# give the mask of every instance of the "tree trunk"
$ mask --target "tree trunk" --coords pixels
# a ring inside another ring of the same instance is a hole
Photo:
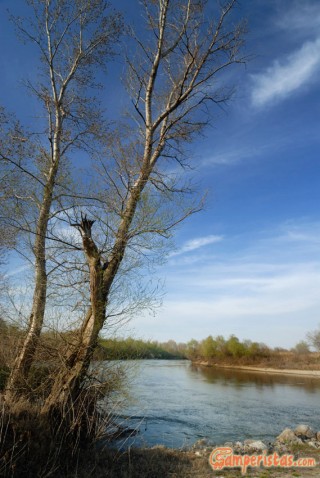
[[[89,220],[84,215],[80,224],[74,224],[82,234],[83,247],[89,267],[90,283],[90,300],[91,308],[85,320],[81,330],[78,345],[70,351],[66,360],[66,369],[57,376],[49,396],[42,409],[42,413],[51,416],[61,417],[61,413],[70,413],[79,397],[98,337],[104,323],[109,291],[123,258],[128,239],[128,232],[141,194],[146,184],[151,171],[150,162],[150,149],[151,137],[149,137],[146,145],[142,171],[131,192],[117,235],[110,262],[103,265],[101,254],[91,236],[91,229],[94,222]]]
[[[73,415],[73,410],[79,400],[81,400],[80,394],[85,380],[85,376],[87,372],[98,337],[99,329],[96,327],[97,319],[90,310],[90,314],[82,331],[81,331],[79,343],[67,358],[65,369],[58,374],[55,381],[50,394],[42,408],[42,414],[52,417],[60,416],[66,416],[71,413]]]
[[[5,399],[9,404],[17,396],[25,394],[26,388],[26,383],[31,366],[34,358],[43,324],[45,311],[47,291],[46,250],[46,238],[55,183],[59,165],[60,155],[61,118],[57,117],[56,124],[56,130],[53,145],[53,156],[52,165],[49,171],[46,184],[44,188],[43,198],[39,213],[34,246],[35,264],[35,282],[33,298],[32,309],[29,320],[28,330],[20,352],[16,358],[7,383],[5,393]]]
[[[91,237],[91,229],[93,222],[84,218],[79,226],[82,235],[84,248],[89,265],[90,281],[90,299],[91,305],[81,329],[77,343],[73,345],[67,356],[65,364],[65,370],[58,374],[55,381],[50,394],[45,403],[42,409],[43,414],[51,416],[58,416],[73,413],[73,409],[76,405],[79,399],[83,399],[80,395],[85,382],[85,378],[97,341],[99,333],[104,323],[106,310],[108,290],[105,286],[104,281],[104,268],[101,262],[100,253]]]
[[[229,97],[228,93],[210,92],[207,87],[212,83],[212,78],[228,66],[242,61],[237,55],[242,43],[242,27],[236,27],[229,32],[224,30],[224,22],[236,2],[232,0],[221,6],[220,17],[209,25],[203,16],[206,1],[171,2],[167,0],[156,2],[150,2],[152,8],[148,11],[148,2],[143,2],[147,10],[148,25],[158,39],[153,41],[154,49],[148,43],[146,47],[139,43],[145,56],[143,62],[139,65],[129,62],[130,71],[133,76],[133,91],[136,84],[136,91],[133,99],[138,118],[137,143],[132,143],[139,146],[143,133],[144,149],[141,159],[135,156],[132,158],[132,173],[130,159],[124,163],[124,177],[128,177],[127,185],[123,180],[121,171],[117,172],[125,189],[124,194],[118,191],[117,182],[110,178],[110,183],[121,199],[121,215],[109,261],[102,267],[101,254],[91,237],[91,227],[94,222],[82,217],[82,223],[77,225],[82,235],[83,247],[90,270],[91,306],[92,310],[83,327],[77,350],[73,350],[65,371],[58,376],[51,393],[43,408],[45,413],[77,400],[98,336],[105,319],[105,311],[110,288],[121,264],[129,241],[135,234],[132,224],[142,193],[161,154],[165,157],[175,159],[180,163],[181,144],[192,139],[193,134],[200,132],[206,123],[201,121],[197,115],[208,102],[221,103]],[[159,191],[177,192],[161,180],[161,174],[165,175],[166,167],[159,176],[160,183]],[[183,12],[180,21],[176,22],[176,10],[179,5]],[[204,27],[207,33],[203,35]],[[139,170],[135,171],[138,163]]]

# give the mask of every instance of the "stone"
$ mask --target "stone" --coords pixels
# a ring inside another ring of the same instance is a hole
[[[248,439],[244,440],[244,445],[250,445],[250,444],[255,442],[258,440],[252,439]]]
[[[249,449],[251,449],[257,451],[262,451],[267,450],[268,447],[260,440],[257,440],[247,445]]]
[[[242,442],[238,441],[234,443],[233,449],[234,453],[242,453],[244,449],[244,446]]]
[[[232,449],[233,445],[233,442],[225,442],[224,445],[226,447],[231,447]]]
[[[308,445],[314,448],[319,448],[320,444],[319,442],[312,441],[308,441]]]
[[[320,441],[320,432],[319,430],[316,434],[316,440],[319,441]]]
[[[301,438],[308,439],[314,438],[316,437],[316,433],[314,432],[310,426],[301,424],[302,425],[298,425],[294,431],[294,432],[296,436]]]
[[[193,448],[203,448],[207,446],[208,446],[208,440],[205,438],[201,438],[203,439],[200,439],[196,442],[194,443]]]
[[[243,447],[243,443],[239,441],[235,442],[234,446],[238,448],[242,448]]]
[[[271,453],[275,451],[279,453],[280,455],[288,453],[288,451],[289,451],[287,446],[281,443],[277,442],[273,445],[272,450],[270,450],[270,454]]]
[[[276,441],[282,443],[301,444],[302,442],[302,440],[296,436],[294,432],[289,427],[282,431],[282,432],[276,439]]]

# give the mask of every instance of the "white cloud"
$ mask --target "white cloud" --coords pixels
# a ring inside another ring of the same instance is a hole
[[[310,1],[306,0],[302,3],[301,0],[291,2],[291,8],[288,9],[286,5],[284,12],[283,9],[279,15],[279,12],[274,22],[282,29],[288,31],[292,34],[294,29],[294,34],[301,33],[309,36],[312,31],[319,31],[320,21],[320,6],[318,1]],[[279,5],[280,9],[281,5]]]
[[[265,342],[272,346],[284,346],[291,347],[304,338],[307,331],[315,329],[319,321],[320,295],[320,272],[319,247],[320,223],[304,220],[298,222],[289,221],[252,237],[249,242],[238,236],[228,238],[225,252],[221,246],[219,255],[208,252],[204,256],[206,260],[195,263],[184,261],[170,261],[165,270],[167,289],[164,305],[154,320],[142,317],[134,321],[134,325],[150,337],[160,340],[175,339],[179,341],[186,341],[192,338],[201,339],[211,334],[228,336],[233,333],[240,337]]]
[[[207,245],[215,243],[222,241],[223,237],[222,236],[214,235],[208,235],[210,236],[199,237],[188,241],[184,243],[182,247],[177,251],[170,254],[171,257],[174,256],[180,255],[185,253],[193,251]]]
[[[212,156],[204,157],[201,162],[201,166],[204,167],[215,165],[231,165],[236,163],[242,160],[249,159],[256,156],[262,154],[258,147],[252,147],[243,148],[235,146],[233,150],[228,150],[215,152]]]
[[[261,74],[253,75],[254,86],[252,93],[252,101],[255,106],[262,106],[271,101],[281,100],[287,97],[312,80],[314,75],[320,66],[320,37],[313,41],[305,42],[300,49],[288,55],[286,59],[280,62],[277,60]]]
[[[219,267],[215,267],[214,263],[205,268],[199,268],[197,275],[195,270],[186,269],[173,276],[169,282],[177,285],[169,293],[162,310],[160,310],[157,322],[163,331],[163,339],[171,337],[180,340],[188,340],[192,337],[201,339],[211,334],[228,336],[233,333],[242,338],[263,341],[274,347],[278,345],[290,347],[305,337],[306,332],[315,328],[318,322],[320,279],[320,263],[282,264],[261,264],[251,263],[244,259],[241,265],[223,264]],[[144,330],[152,329],[157,324],[151,325],[147,320],[144,324]]]
[[[275,138],[267,143],[261,143],[261,140],[255,145],[251,136],[249,145],[243,145],[239,142],[234,142],[231,150],[228,146],[224,149],[218,150],[212,154],[208,154],[202,158],[200,165],[201,167],[206,168],[209,166],[225,166],[234,165],[242,161],[246,161],[259,158],[264,155],[266,156],[271,154],[274,149],[278,150],[285,148],[288,141],[291,141],[291,136],[287,139],[283,132],[282,133],[281,138]]]
[[[319,274],[306,270],[301,272],[300,276],[287,277],[283,276],[275,276],[264,283],[264,281],[258,278],[253,289],[252,284],[244,289],[238,287],[234,284],[226,287],[223,294],[217,297],[213,293],[210,299],[209,295],[205,300],[195,300],[191,298],[183,301],[168,301],[166,305],[172,316],[189,317],[202,316],[204,323],[210,324],[216,321],[231,319],[245,320],[250,317],[262,320],[266,317],[274,316],[278,318],[282,316],[299,312],[303,313],[310,307],[318,307],[319,303],[319,295],[320,279]],[[254,282],[254,278],[250,278],[250,282]],[[244,276],[243,280],[248,280]]]
[[[307,232],[305,233],[298,230],[288,230],[285,236],[279,238],[279,239],[296,242],[309,243],[310,245],[315,244],[313,245],[319,246],[320,244],[320,236],[315,233]]]
[[[4,278],[8,278],[17,275],[22,273],[20,272],[23,272],[31,268],[31,267],[29,264],[18,267],[15,267],[11,270],[9,272],[5,273]]]

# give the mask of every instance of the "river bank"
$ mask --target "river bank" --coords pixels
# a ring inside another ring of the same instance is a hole
[[[317,439],[317,434],[313,432],[313,438],[297,434],[298,426],[295,431],[287,429],[278,436],[272,444],[266,445],[257,440],[246,440],[242,443],[226,443],[219,446],[231,446],[236,455],[242,455],[265,454],[269,456],[274,453],[278,453],[279,458],[285,455],[294,455],[295,460],[306,458],[314,459],[314,466],[308,468],[290,467],[292,468],[279,467],[267,468],[262,466],[250,468],[242,475],[239,468],[213,470],[209,464],[209,457],[213,449],[218,445],[210,444],[205,440],[201,440],[188,449],[172,449],[161,446],[155,446],[151,448],[132,448],[124,452],[117,452],[106,449],[99,451],[99,454],[90,456],[83,466],[79,462],[79,471],[71,478],[86,478],[90,476],[114,478],[186,478],[190,477],[203,478],[237,478],[242,476],[256,478],[289,478],[296,477],[319,478],[319,471],[320,449],[315,447],[315,442],[320,448],[320,442]],[[306,430],[311,429],[306,426],[300,425]]]
[[[320,370],[296,369],[280,368],[260,366],[250,365],[240,365],[228,364],[212,363],[205,361],[194,361],[193,364],[205,367],[212,367],[228,369],[234,370],[238,370],[249,371],[268,374],[274,374],[287,375],[302,376],[312,378],[320,378]]]
[[[212,441],[201,440],[188,448],[171,448],[160,446],[134,448],[134,442],[131,448],[118,454],[116,458],[110,457],[112,469],[108,469],[108,477],[171,478],[239,478],[243,476],[253,478],[289,478],[296,477],[319,478],[320,442],[316,433],[316,440],[300,440],[294,438],[292,443],[275,445],[275,436],[290,423],[298,424],[303,415],[302,402],[308,410],[303,419],[313,418],[314,427],[320,430],[320,426],[316,418],[318,401],[312,409],[307,395],[303,395],[304,386],[299,382],[306,382],[306,390],[310,390],[310,397],[314,397],[318,381],[308,378],[310,371],[303,371],[302,376],[307,378],[295,380],[295,374],[291,373],[285,381],[279,376],[284,369],[277,369],[275,374],[252,370],[252,379],[242,373],[256,366],[246,365],[231,377],[232,369],[236,365],[218,364],[216,369],[206,362],[207,367],[189,367],[180,362],[175,369],[173,362],[159,363],[159,370],[153,362],[144,365],[145,380],[141,380],[138,384],[140,390],[143,383],[147,384],[141,397],[148,397],[148,402],[153,403],[156,399],[150,391],[156,390],[158,397],[160,392],[159,385],[166,400],[158,401],[153,422],[149,413],[148,430],[140,434],[150,437],[149,427],[157,429],[159,440],[162,428],[157,428],[160,419],[172,436],[175,429],[168,426],[177,418],[181,432],[185,417],[192,427],[200,416],[206,417],[197,430],[205,436],[212,436]],[[314,458],[318,466],[310,468],[251,468],[242,476],[240,469],[222,469],[213,471],[209,464],[210,452],[219,445],[232,447],[236,454],[255,454],[278,452],[280,457],[286,454],[293,454],[296,459],[303,457]],[[179,402],[172,401],[173,387],[177,387]],[[239,416],[246,419],[240,435]],[[105,476],[102,468],[99,474],[99,464],[94,476],[100,477]],[[217,403],[217,414],[212,406],[212,395]],[[222,440],[219,435],[222,429],[229,431]],[[185,374],[188,379],[186,388],[181,378]],[[205,403],[204,396],[208,388],[208,403]],[[198,391],[188,396],[189,389]],[[194,386],[190,388],[191,378],[195,380]],[[292,402],[293,397],[292,390],[298,395]],[[232,402],[232,396],[236,397],[236,404]],[[170,409],[174,410],[174,416],[170,415]],[[269,428],[273,432],[267,437]],[[186,411],[180,416],[183,407]],[[248,427],[249,419],[253,426]],[[247,408],[250,414],[245,415]],[[291,434],[286,430],[287,437]],[[159,407],[164,406],[159,413]],[[261,449],[254,449],[258,445]]]

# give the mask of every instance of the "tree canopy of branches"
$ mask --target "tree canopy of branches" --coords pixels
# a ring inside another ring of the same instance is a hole
[[[23,39],[31,42],[37,47],[42,66],[35,84],[28,81],[26,86],[37,99],[47,118],[46,126],[41,124],[42,132],[36,134],[32,131],[22,132],[19,124],[7,126],[1,129],[4,134],[10,129],[10,138],[6,137],[2,144],[0,156],[5,172],[5,180],[9,185],[7,197],[11,205],[17,204],[16,209],[24,205],[23,211],[18,215],[12,211],[6,221],[12,229],[20,233],[26,233],[34,258],[32,262],[35,271],[34,290],[32,304],[27,333],[21,351],[16,360],[7,387],[8,394],[17,392],[27,378],[37,345],[43,324],[46,305],[48,276],[47,264],[48,260],[47,241],[54,236],[50,231],[50,225],[60,209],[68,207],[64,199],[68,192],[68,183],[65,179],[69,154],[78,150],[91,150],[105,132],[98,103],[93,96],[97,68],[104,67],[107,60],[111,58],[114,52],[113,47],[119,36],[121,21],[118,15],[108,13],[104,0],[81,0],[74,2],[62,0],[33,0],[29,2],[32,12],[32,18],[22,20],[14,19],[15,25]]]
[[[27,210],[22,212],[21,219],[13,218],[10,224],[18,230],[27,233],[34,256],[35,273],[33,302],[26,336],[7,385],[7,398],[12,397],[27,379],[43,324],[48,288],[48,274],[61,270],[66,274],[76,271],[78,287],[88,287],[86,310],[76,338],[66,345],[65,359],[42,408],[43,414],[52,414],[75,403],[84,386],[86,374],[100,333],[110,313],[112,295],[117,286],[118,278],[151,253],[156,243],[168,237],[176,225],[201,208],[201,200],[186,203],[181,199],[192,191],[181,177],[189,163],[185,148],[208,124],[216,106],[227,102],[233,91],[225,82],[224,71],[245,61],[242,50],[246,26],[234,22],[235,0],[215,5],[203,0],[142,0],[144,24],[138,36],[131,29],[128,34],[125,63],[127,67],[125,85],[130,104],[123,118],[109,135],[98,104],[92,94],[96,72],[111,56],[121,28],[121,21],[116,14],[106,14],[106,3],[101,0],[31,0],[34,21],[29,29],[17,21],[18,30],[38,47],[42,63],[42,83],[28,85],[46,111],[47,125],[41,136],[14,134],[13,147],[0,151],[1,159],[10,175],[22,174],[30,178]],[[83,194],[75,194],[67,176],[75,175],[76,163],[67,161],[78,150],[89,153],[93,161],[94,192],[85,179],[82,186]],[[70,232],[67,240],[55,230],[56,220],[62,220]],[[53,258],[52,245],[57,242],[61,247]],[[9,200],[19,200],[14,188]],[[20,149],[30,147],[27,155]]]

